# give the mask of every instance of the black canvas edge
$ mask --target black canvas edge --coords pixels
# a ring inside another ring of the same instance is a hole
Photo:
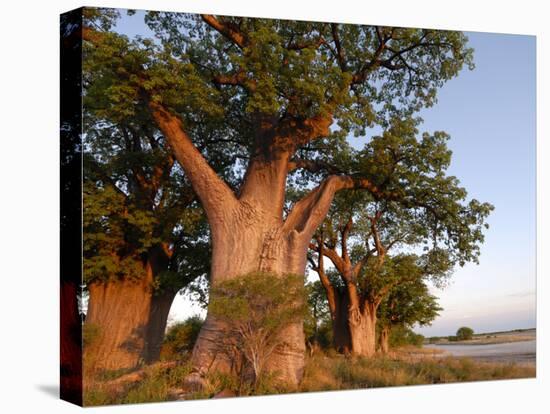
[[[82,103],[82,7],[60,15],[60,358],[60,399],[82,406],[83,402],[82,383],[82,325],[79,304],[82,282]]]

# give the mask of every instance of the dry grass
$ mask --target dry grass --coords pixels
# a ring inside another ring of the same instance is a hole
[[[169,363],[161,362],[131,373],[121,372],[104,373],[100,376],[89,377],[85,384],[84,395],[84,406],[92,406],[118,404],[125,404],[168,401],[177,399],[175,392],[182,388],[182,381],[190,371],[190,366],[186,363],[173,362]]]
[[[371,358],[328,357],[323,355],[318,355],[308,359],[304,379],[302,386],[302,391],[317,391],[351,389],[411,385],[493,380],[535,377],[535,368],[531,366],[522,366],[514,364],[500,364],[479,362],[466,358],[432,358],[427,352],[424,357],[415,356],[411,357],[410,350],[387,356],[378,356]]]
[[[185,363],[159,363],[133,373],[112,373],[88,382],[85,392],[85,406],[97,405],[154,402],[181,399],[193,399],[243,395],[258,395],[299,392],[338,390],[411,385],[523,378],[535,377],[535,367],[523,365],[479,362],[467,358],[437,357],[437,353],[432,350],[417,348],[404,348],[385,356],[376,356],[372,358],[347,357],[331,352],[327,354],[320,352],[307,358],[303,381],[299,389],[286,388],[269,378],[265,378],[256,389],[244,385],[231,376],[214,373],[208,376],[206,388],[202,391],[190,394],[182,393],[182,383],[185,376],[190,372],[189,365]]]

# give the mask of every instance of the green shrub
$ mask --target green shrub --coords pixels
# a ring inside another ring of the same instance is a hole
[[[175,324],[170,327],[166,333],[161,353],[162,359],[179,359],[189,354],[192,350],[204,321],[200,316],[196,315],[181,322]]]
[[[401,325],[397,325],[390,331],[389,344],[391,348],[395,348],[410,345],[414,346],[421,347],[424,341],[424,336],[420,334],[417,334],[409,328]]]
[[[277,348],[283,345],[284,340],[280,334],[290,324],[302,321],[307,311],[303,276],[293,275],[280,275],[263,272],[255,272],[249,274],[224,281],[212,287],[209,308],[211,315],[227,323],[231,333],[230,337],[226,338],[228,344],[219,344],[221,352],[226,352],[229,357],[241,359],[244,363],[243,372],[252,371],[254,375],[253,381],[255,388],[260,384],[265,366]]]

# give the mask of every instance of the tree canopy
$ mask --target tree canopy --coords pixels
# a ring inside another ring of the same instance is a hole
[[[417,279],[409,282],[400,284],[394,287],[389,293],[378,309],[378,321],[381,326],[390,325],[400,325],[411,328],[415,325],[423,326],[428,325],[437,317],[442,309],[437,302],[437,298],[431,294],[425,282],[421,279]]]
[[[393,118],[411,115],[421,107],[434,105],[437,90],[444,82],[457,75],[463,66],[473,67],[472,49],[468,48],[466,36],[460,32],[435,30],[337,24],[160,12],[147,12],[145,21],[156,35],[156,39],[137,38],[133,40],[109,31],[118,17],[114,10],[87,9],[87,35],[88,53],[94,55],[94,64],[89,70],[97,80],[86,89],[94,102],[110,108],[117,120],[147,110],[147,102],[155,102],[180,115],[187,133],[201,152],[222,150],[235,156],[216,169],[230,170],[229,165],[240,166],[242,176],[245,160],[254,157],[258,152],[257,131],[259,122],[271,124],[274,134],[286,136],[293,153],[301,148],[300,158],[317,159],[323,154],[335,153],[348,134],[364,135],[372,125],[388,125]],[[322,173],[321,167],[297,163],[296,167],[314,169]],[[96,86],[100,88],[99,93],[93,93]]]

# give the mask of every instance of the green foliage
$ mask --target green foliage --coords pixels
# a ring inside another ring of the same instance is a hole
[[[403,325],[396,325],[391,329],[389,339],[389,346],[392,348],[396,348],[409,345],[417,347],[422,347],[424,340],[424,336],[420,334],[416,334],[412,329]]]
[[[257,113],[281,116],[287,115],[302,118],[333,111],[342,131],[361,133],[375,121],[380,122],[390,113],[411,111],[434,104],[437,88],[457,74],[464,65],[472,67],[472,50],[466,47],[466,37],[460,32],[350,25],[220,16],[219,21],[237,29],[243,35],[245,44],[240,47],[210,27],[197,15],[174,13],[148,12],[146,22],[161,41],[164,49],[169,50],[183,63],[192,64],[199,78],[192,81],[203,89],[212,88],[208,81],[213,74],[233,75],[239,73],[244,74],[243,88],[221,87],[219,97],[224,100],[238,101],[239,105],[228,106],[239,110],[239,118],[246,119]],[[381,53],[377,52],[382,40],[385,45]]]
[[[462,327],[457,330],[456,335],[457,339],[460,340],[467,340],[472,339],[474,333],[473,329],[472,329],[468,327]]]
[[[161,357],[164,359],[178,359],[190,355],[204,321],[200,316],[193,316],[186,319],[185,321],[177,323],[169,327],[166,333],[161,353]]]
[[[377,311],[377,321],[378,331],[384,328],[390,328],[389,346],[394,347],[408,345],[421,346],[424,339],[422,335],[418,335],[413,332],[411,328],[417,324],[421,326],[429,325],[439,314],[442,309],[437,302],[437,298],[429,293],[429,289],[421,278],[419,278],[396,284],[382,301]]]
[[[319,281],[306,284],[308,311],[304,320],[304,329],[306,341],[312,345],[317,345],[326,350],[332,343],[332,332],[330,312],[326,295],[323,287]]]
[[[394,119],[388,129],[382,135],[374,137],[356,157],[357,170],[370,179],[387,194],[380,200],[370,200],[367,209],[373,212],[381,212],[382,216],[378,225],[382,232],[382,238],[387,244],[396,239],[400,245],[419,245],[426,251],[425,257],[427,269],[436,277],[442,275],[456,263],[462,265],[470,261],[476,262],[479,255],[479,246],[484,240],[482,231],[489,226],[484,222],[494,207],[488,203],[482,203],[474,199],[467,201],[467,191],[459,185],[459,181],[456,177],[447,175],[447,170],[450,164],[451,152],[447,146],[448,135],[442,132],[436,132],[432,135],[424,133],[421,139],[416,138],[418,121],[410,119]]]
[[[147,104],[148,100],[160,102],[183,119],[187,133],[219,173],[228,179],[242,179],[245,160],[254,154],[255,126],[260,119],[278,119],[281,125],[294,124],[310,117],[327,116],[334,120],[331,134],[307,145],[307,153],[299,155],[312,159],[329,159],[339,165],[347,159],[345,137],[349,134],[364,135],[367,128],[378,124],[386,127],[392,119],[406,117],[423,107],[434,104],[437,90],[443,83],[457,75],[463,66],[473,68],[473,50],[467,46],[467,37],[461,32],[338,24],[220,16],[216,17],[221,25],[226,25],[241,34],[244,42],[239,45],[207,24],[199,15],[165,12],[147,12],[144,21],[154,33],[155,39],[129,38],[109,31],[111,24],[95,24],[99,18],[111,23],[117,17],[98,9],[87,9],[91,26],[103,35],[84,45],[85,92],[84,103],[103,117],[118,123],[137,118],[151,124]],[[298,151],[305,144],[293,137]]]
[[[223,352],[229,353],[233,358],[241,356],[245,362],[247,367],[253,370],[255,386],[261,380],[264,368],[274,351],[284,344],[284,338],[279,334],[290,324],[302,321],[307,309],[303,276],[299,276],[290,274],[282,275],[260,272],[254,272],[241,276],[222,281],[212,286],[209,307],[210,315],[227,323],[233,333],[229,343],[221,344]],[[231,354],[235,352],[239,355]]]
[[[208,227],[202,210],[182,170],[175,164],[171,151],[151,118],[147,104],[140,95],[143,81],[138,73],[144,65],[148,65],[153,73],[156,67],[150,56],[157,47],[150,41],[137,39],[133,41],[109,31],[116,22],[120,12],[112,9],[84,8],[84,26],[101,35],[93,37],[96,43],[85,41],[83,47],[83,85],[84,159],[83,230],[84,238],[84,282],[89,283],[117,278],[140,278],[145,275],[147,263],[153,267],[155,279],[152,288],[158,292],[165,290],[176,291],[209,270],[209,256]],[[221,160],[217,152],[213,157],[214,165]]]

